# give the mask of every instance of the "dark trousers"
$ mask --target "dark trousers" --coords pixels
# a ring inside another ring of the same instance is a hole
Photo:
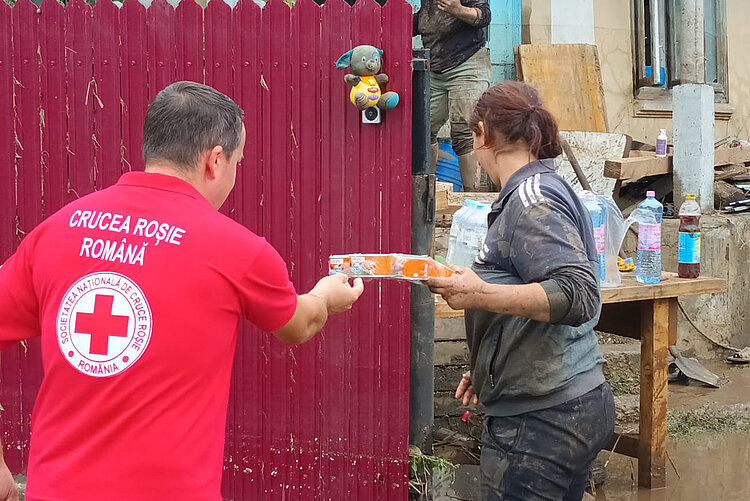
[[[609,384],[605,383],[586,394],[555,407],[511,417],[497,417],[489,416],[485,418],[481,455],[481,489],[483,501],[581,501],[587,483],[590,466],[598,454],[608,443],[614,433],[615,411],[613,395]]]

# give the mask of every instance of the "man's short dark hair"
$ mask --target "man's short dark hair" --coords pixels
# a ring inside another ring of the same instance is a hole
[[[145,118],[142,150],[145,163],[158,160],[165,160],[185,169],[192,169],[204,152],[218,145],[222,147],[227,158],[231,156],[240,145],[243,113],[239,106],[230,98],[209,86],[194,82],[180,81],[172,84],[161,91],[150,104]]]

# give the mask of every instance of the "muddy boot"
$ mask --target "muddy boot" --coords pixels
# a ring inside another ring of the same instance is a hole
[[[480,188],[481,170],[473,154],[470,153],[458,156],[458,160],[462,181],[463,188],[462,191],[467,192],[477,192]]]

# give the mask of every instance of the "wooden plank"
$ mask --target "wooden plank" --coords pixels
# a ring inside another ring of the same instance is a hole
[[[738,177],[747,176],[750,172],[750,167],[748,167],[743,164],[731,164],[731,165],[720,168],[714,171],[714,181],[730,180]]]
[[[638,284],[633,273],[622,276],[622,283],[618,288],[602,289],[602,303],[615,303],[633,301],[639,301],[705,294],[721,293],[726,291],[726,280],[708,277],[701,277],[694,279],[679,279],[676,274],[664,272],[662,276],[662,281],[658,284]]]
[[[667,410],[669,323],[669,300],[659,299],[652,302],[643,302],[641,315],[643,336],[641,343],[639,454],[639,472],[638,477],[639,485],[648,488],[660,488],[665,486],[666,443],[667,437]]]
[[[635,458],[639,457],[639,434],[625,434],[615,433],[610,442],[604,450],[612,451],[630,457]]]
[[[545,109],[549,110],[556,119],[561,130],[609,132],[603,86],[597,48],[593,45],[579,44],[560,44],[558,45],[521,45],[517,47],[516,58],[517,78],[530,84],[538,89]]]
[[[722,148],[715,150],[714,166],[718,166],[737,164],[750,163],[750,148],[735,147],[737,148]]]
[[[639,304],[635,302],[629,303],[621,303],[603,304],[599,323],[595,326],[595,330],[607,333],[635,339],[641,339],[641,309]]]
[[[619,180],[638,179],[651,176],[672,173],[672,156],[670,155],[664,158],[653,156],[640,156],[606,161],[604,165],[604,173],[605,177]]]
[[[612,194],[615,186],[616,181],[604,175],[604,167],[607,160],[619,160],[626,156],[631,141],[628,135],[622,134],[594,132],[570,131],[560,131],[560,137],[566,141],[571,149],[593,191],[600,194]],[[583,189],[566,155],[561,155],[554,160],[559,173],[576,191]]]

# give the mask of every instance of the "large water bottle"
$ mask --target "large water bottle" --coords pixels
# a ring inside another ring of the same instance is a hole
[[[473,200],[467,199],[464,204],[453,216],[450,230],[448,247],[446,259],[448,263],[458,264],[455,260],[458,253],[458,249],[459,245],[458,241],[458,237],[466,223],[467,216],[474,202]]]
[[[646,199],[637,206],[637,217],[639,225],[638,232],[638,245],[636,265],[636,278],[639,283],[648,284],[660,283],[662,272],[661,247],[661,225],[663,213],[663,205],[656,200],[654,191],[648,191]]]
[[[487,231],[487,216],[490,210],[489,206],[481,203],[475,202],[468,213],[465,220],[464,231],[458,235],[458,254],[455,259],[455,264],[467,267],[471,266],[474,262],[484,241]]]
[[[471,266],[475,261],[484,242],[487,231],[487,216],[490,209],[489,205],[482,203],[477,203],[474,211],[472,215],[469,237],[466,242],[467,248],[467,253],[466,266]]]
[[[607,230],[607,216],[606,207],[596,194],[591,192],[584,192],[581,197],[585,206],[588,210],[591,216],[598,259],[599,267],[599,277],[601,282],[606,282],[606,263],[605,250]]]

